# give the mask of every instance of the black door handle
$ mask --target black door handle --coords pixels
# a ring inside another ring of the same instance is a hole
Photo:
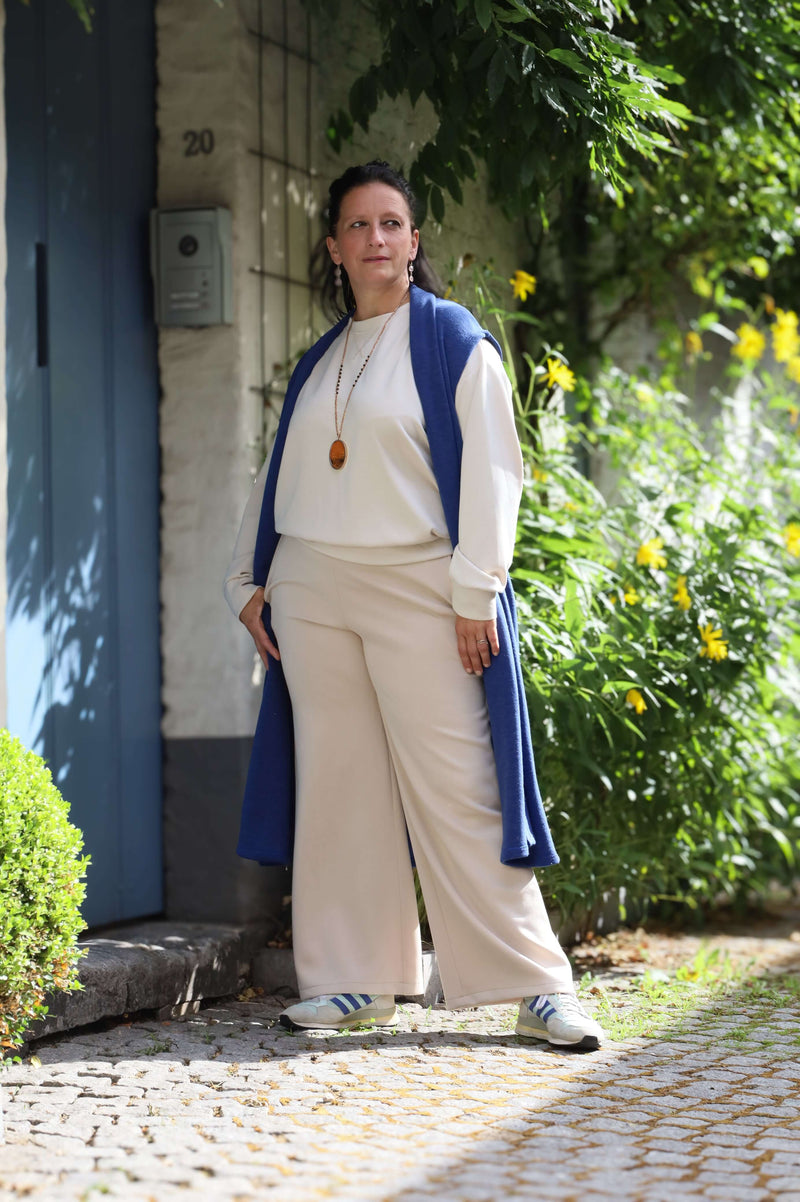
[[[47,248],[45,244],[37,242],[35,246],[36,294],[37,366],[44,367],[48,365],[48,309],[47,286]]]

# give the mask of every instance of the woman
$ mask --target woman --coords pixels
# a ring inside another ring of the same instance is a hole
[[[394,1023],[396,994],[415,995],[422,990],[419,929],[409,844],[418,869],[448,1006],[461,1007],[521,1000],[518,1034],[587,1049],[597,1049],[602,1032],[575,1000],[570,966],[550,927],[532,866],[556,861],[533,771],[509,575],[522,482],[522,462],[507,379],[497,345],[464,308],[439,299],[414,220],[414,198],[406,181],[383,162],[347,170],[329,189],[329,292],[342,288],[343,318],[301,360],[290,383],[275,444],[248,501],[226,586],[228,601],[252,636],[268,674],[246,792],[239,852],[265,863],[288,862],[293,843],[293,937],[301,1000],[280,1017],[289,1028],[339,1028],[361,1022]]]

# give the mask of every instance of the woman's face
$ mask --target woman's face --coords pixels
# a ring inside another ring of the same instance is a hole
[[[333,261],[345,268],[356,296],[360,290],[379,291],[408,284],[407,264],[416,257],[419,238],[419,231],[412,228],[408,205],[403,195],[390,185],[375,181],[353,188],[343,197],[335,237],[327,237],[327,245]]]

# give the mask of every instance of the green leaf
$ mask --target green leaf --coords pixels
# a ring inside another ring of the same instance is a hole
[[[407,79],[407,90],[413,106],[415,105],[420,96],[431,86],[435,78],[436,67],[430,55],[422,53],[414,54],[408,70]]]
[[[474,163],[472,158],[468,151],[463,146],[457,147],[456,157],[456,161],[458,169],[461,175],[473,180],[477,177]]]
[[[428,141],[419,152],[418,159],[420,166],[427,177],[442,188],[448,187],[450,182],[447,166],[434,143]]]
[[[502,93],[507,75],[505,54],[503,46],[498,46],[490,62],[487,77],[487,88],[489,103],[494,105]]]
[[[496,39],[492,37],[481,37],[477,44],[467,60],[465,66],[466,70],[470,71],[479,67],[490,59],[496,48]]]
[[[430,191],[430,205],[432,214],[435,220],[440,224],[444,221],[445,207],[442,191],[438,186],[434,185]]]
[[[474,0],[474,9],[478,23],[484,32],[488,30],[492,22],[493,5],[492,0]]]
[[[601,690],[601,694],[618,693],[625,689],[626,692],[632,688],[641,687],[638,681],[634,678],[626,680],[608,680],[603,683]]]
[[[587,77],[591,76],[592,72],[585,62],[575,52],[565,49],[554,48],[546,53],[548,57],[564,65],[569,67],[577,73]]]
[[[566,629],[574,637],[579,636],[584,626],[584,614],[578,594],[578,585],[576,581],[570,578],[566,583],[565,601],[564,608]]]

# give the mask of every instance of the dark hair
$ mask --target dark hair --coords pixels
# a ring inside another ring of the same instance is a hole
[[[355,309],[355,299],[345,268],[341,267],[342,285],[338,290],[335,280],[335,268],[326,246],[326,236],[335,237],[343,199],[354,188],[373,182],[388,184],[402,195],[408,207],[412,229],[417,228],[417,200],[407,180],[385,161],[373,160],[363,165],[350,167],[330,184],[328,202],[323,214],[326,230],[312,252],[310,273],[313,286],[320,291],[323,310],[332,321]],[[427,257],[420,240],[414,262],[414,284],[440,297],[443,292],[443,285]]]

